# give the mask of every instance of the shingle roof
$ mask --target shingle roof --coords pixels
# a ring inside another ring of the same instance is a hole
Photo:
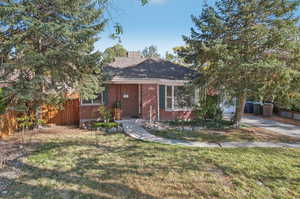
[[[114,61],[115,62],[113,62],[107,65],[109,66],[117,68],[124,68],[128,67],[135,66],[140,63],[146,60],[146,59],[140,56],[137,56],[133,57],[116,57]]]
[[[120,78],[131,78],[129,79],[136,78],[138,79],[143,78],[147,79],[150,78],[154,78],[170,80],[191,80],[195,78],[198,74],[197,72],[193,70],[188,68],[165,60],[153,58],[145,59],[140,61],[142,62],[135,64],[131,64],[135,61],[127,61],[123,64],[119,59],[118,64],[114,63],[104,67],[104,71],[110,79],[115,77]],[[137,62],[137,57],[133,59]],[[128,58],[124,60],[131,59]]]

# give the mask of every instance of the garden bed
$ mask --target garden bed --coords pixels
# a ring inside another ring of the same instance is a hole
[[[231,129],[233,125],[231,121],[222,120],[218,121],[210,120],[193,120],[189,121],[174,121],[162,122],[158,122],[148,123],[150,122],[145,123],[145,128],[149,129],[158,130],[176,130],[180,131],[184,130],[185,131],[197,131],[205,129]]]
[[[88,122],[84,122],[81,124],[81,128],[86,130],[97,131],[101,131],[109,133],[119,133],[123,132],[123,128],[122,128],[121,124],[117,123],[118,122],[113,122],[95,121],[86,121]]]

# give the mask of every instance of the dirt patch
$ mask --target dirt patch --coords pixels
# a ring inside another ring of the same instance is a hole
[[[213,143],[230,142],[271,142],[296,143],[300,142],[299,138],[289,136],[280,134],[275,132],[260,128],[252,127],[247,128],[235,129],[214,130],[210,129],[205,129],[197,131],[178,131],[174,130],[162,131],[157,130],[155,131],[149,131],[153,134],[159,137],[162,137],[170,139],[184,140],[188,141],[209,142]]]
[[[47,137],[53,137],[54,136],[58,138],[61,137],[77,135],[79,133],[87,133],[81,130],[74,126],[52,126],[48,127],[42,129],[26,131],[22,137],[22,133],[18,132],[11,136],[6,138],[5,140],[0,140],[0,152],[1,150],[0,157],[0,194],[6,194],[6,189],[10,184],[9,180],[16,179],[20,176],[20,167],[18,159],[35,150],[35,144],[40,144],[40,140],[47,140]]]
[[[9,181],[4,179],[14,179],[18,178],[20,174],[20,170],[16,167],[13,166],[15,160],[21,157],[25,154],[24,147],[18,140],[12,139],[8,141],[1,141],[0,144],[0,152],[1,150],[0,157],[0,193],[5,193],[6,191],[7,186],[9,186]]]
[[[0,144],[0,152],[1,150],[0,159],[0,169],[5,167],[5,166],[8,162],[13,160],[23,155],[24,153],[23,149],[24,145],[19,142],[14,140],[12,141],[1,141]]]
[[[284,135],[277,133],[263,128],[253,127],[249,127],[251,128],[247,128],[241,129],[241,133],[245,133],[251,135],[251,134],[258,140],[264,141],[277,142],[300,142],[300,139],[295,137]]]
[[[269,119],[280,122],[294,125],[300,126],[300,121],[295,120],[286,118],[278,117],[279,116],[274,116],[270,118],[265,117],[267,118],[264,119]]]
[[[300,121],[295,120],[287,118],[285,118],[274,115],[270,117],[264,117],[261,115],[254,115],[254,116],[263,118],[264,119],[271,120],[283,123],[290,124],[298,126],[300,126]],[[243,114],[246,116],[253,116],[253,114]]]
[[[55,135],[57,137],[69,135],[71,136],[80,133],[84,132],[74,126],[53,126],[51,127],[44,128],[42,129],[26,131],[23,137],[22,133],[18,132],[13,135],[14,136],[9,137],[5,140],[0,140],[0,169],[1,169],[5,168],[8,163],[21,157],[32,150],[34,150],[34,147],[35,143],[39,143],[40,140],[43,139],[47,138],[47,136],[51,136]]]

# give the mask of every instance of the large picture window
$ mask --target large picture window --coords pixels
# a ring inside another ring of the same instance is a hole
[[[81,105],[99,105],[103,104],[103,94],[102,92],[94,99],[82,99],[81,101]]]
[[[195,100],[195,93],[194,89],[191,89],[184,86],[166,86],[166,95],[165,100],[166,98],[166,109],[169,110],[190,110],[194,104]]]

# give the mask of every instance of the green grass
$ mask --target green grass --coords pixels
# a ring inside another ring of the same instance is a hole
[[[192,120],[188,121],[182,120],[178,120],[166,122],[168,124],[171,126],[198,126],[205,127],[211,129],[220,129],[229,128],[232,126],[232,122],[231,121],[223,120],[202,120],[198,119],[200,120]]]
[[[115,128],[119,126],[119,124],[115,122],[96,122],[91,125],[95,128],[99,128],[97,127],[112,129],[110,128]]]
[[[147,198],[151,199],[166,198],[203,198],[207,199],[224,198],[255,198],[259,199],[266,198],[276,199],[283,198],[300,198],[300,149],[272,148],[241,148],[233,149],[215,148],[211,149],[205,148],[193,148],[164,145],[136,141],[121,134],[109,135],[102,133],[96,135],[92,132],[79,131],[75,133],[67,133],[65,129],[62,133],[50,134],[43,134],[35,139],[39,142],[34,147],[34,151],[16,161],[14,165],[21,165],[20,169],[21,175],[19,179],[0,178],[1,181],[10,183],[7,195],[0,194],[0,198],[33,198],[37,199],[54,198],[102,198],[106,199],[117,198],[140,199]]]
[[[159,137],[182,140],[190,141],[207,142],[217,143],[222,142],[252,142],[256,141],[267,142],[287,142],[289,143],[300,142],[300,139],[288,136],[278,134],[269,132],[260,132],[259,130],[248,128],[242,128],[240,129],[214,130],[191,131],[169,130],[162,130],[164,131],[156,130],[149,131],[153,134]]]

